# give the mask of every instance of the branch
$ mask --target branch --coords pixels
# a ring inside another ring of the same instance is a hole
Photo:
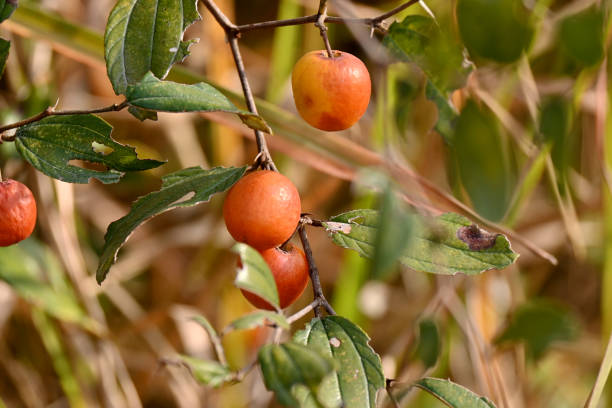
[[[218,7],[213,0],[201,0],[213,16],[218,23],[224,30],[231,49],[236,68],[238,73],[246,103],[248,109],[251,113],[258,114],[253,94],[249,84],[243,60],[238,45],[239,31],[236,26]],[[256,129],[254,132],[258,151],[259,153],[255,160],[255,166],[277,171],[268,149],[264,133]]]
[[[18,128],[25,125],[39,121],[47,117],[52,116],[87,114],[102,113],[106,112],[119,111],[127,107],[129,102],[125,101],[119,104],[114,104],[106,107],[88,110],[75,110],[55,111],[55,107],[49,107],[38,114],[26,119],[0,127],[0,143],[3,141],[13,141],[15,136],[10,136],[2,135],[2,133],[8,130]]]
[[[331,60],[335,57],[329,41],[328,35],[327,33],[328,29],[325,24],[325,20],[327,16],[327,0],[320,0],[319,7],[317,15],[317,19],[314,25],[320,30],[320,34],[323,39],[328,56]]]
[[[318,270],[316,266],[307,236],[304,223],[299,225],[298,231],[303,248],[308,261],[310,278],[313,286],[314,298],[319,300],[320,304],[314,307],[314,312],[316,317],[320,317],[320,308],[321,306],[325,308],[328,314],[332,315],[336,314],[334,310],[325,297],[322,290]]]
[[[382,26],[382,22],[388,18],[396,14],[417,3],[420,0],[410,0],[405,3],[381,15],[371,18],[347,18],[332,16],[325,16],[323,23],[361,24],[366,25],[385,33],[386,29]],[[308,16],[283,20],[276,20],[247,24],[237,26],[233,25],[232,29],[238,33],[242,33],[256,30],[274,28],[286,26],[301,25],[315,23],[319,20],[320,14],[319,13]]]

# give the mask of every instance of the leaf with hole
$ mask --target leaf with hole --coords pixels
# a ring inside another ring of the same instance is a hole
[[[279,297],[275,279],[266,262],[258,251],[248,245],[241,243],[237,243],[232,249],[240,256],[240,263],[237,267],[237,272],[234,284],[239,288],[255,294],[265,300],[276,308],[279,309]]]
[[[263,375],[265,384],[267,389],[275,392],[276,397],[281,404],[292,407],[302,407],[301,399],[305,390],[298,387],[304,387],[313,395],[317,395],[317,391],[323,379],[334,370],[333,360],[309,347],[292,342],[288,342],[277,345],[266,345],[258,352],[258,359]]]
[[[147,72],[151,71],[155,76],[161,79],[165,78],[173,64],[182,60],[188,55],[188,48],[192,41],[182,41],[183,34],[187,27],[200,18],[197,9],[197,0],[119,0],[109,15],[104,37],[104,47],[107,72],[116,94],[123,94],[129,85],[140,82]]]
[[[192,374],[197,381],[202,384],[208,385],[213,387],[217,387],[227,382],[231,381],[233,377],[229,367],[223,365],[215,361],[205,360],[183,355],[179,356],[183,362],[189,367]]]
[[[189,85],[168,81],[160,81],[149,71],[141,82],[127,87],[126,97],[130,105],[147,110],[173,112],[212,112],[219,111],[237,114],[246,125],[271,134],[271,130],[262,118],[255,114],[239,109],[224,95],[214,87],[204,82]]]
[[[305,329],[294,334],[294,341],[333,359],[336,368],[335,375],[326,377],[316,395],[324,406],[344,406],[354,408],[374,408],[376,404],[376,397],[378,390],[385,387],[385,378],[383,374],[381,360],[377,353],[368,344],[370,339],[363,330],[345,318],[338,316],[328,316],[323,318],[314,318]]]
[[[164,164],[163,162],[148,159],[144,160],[138,159],[134,148],[122,145],[116,142],[110,137],[112,128],[107,122],[97,116],[90,114],[84,115],[69,115],[51,116],[19,128],[16,133],[15,145],[18,152],[34,167],[48,176],[70,183],[88,183],[91,178],[95,178],[104,183],[117,183],[126,171],[139,171],[154,168]],[[72,160],[81,160],[94,163],[99,163],[105,166],[110,170],[104,171],[93,170],[68,164]],[[96,151],[95,145],[102,145],[113,151],[108,154],[103,154]]]
[[[212,195],[227,190],[244,174],[246,167],[234,168],[235,167],[226,168],[218,167],[208,170],[197,167],[191,167],[167,175],[162,178],[162,186],[160,190],[140,198],[135,202],[127,215],[110,224],[105,235],[105,242],[97,269],[96,278],[99,284],[105,279],[111,266],[115,262],[118,251],[133,231],[140,225],[152,217],[173,208],[191,206],[208,201]]]
[[[469,232],[472,224],[467,218],[450,212],[437,217],[426,217],[414,213],[410,215],[414,221],[414,234],[410,244],[399,259],[402,264],[417,271],[453,275],[459,273],[470,275],[478,274],[491,269],[502,269],[513,263],[519,256],[512,250],[506,237],[501,234],[494,235],[480,229],[463,237],[462,232]],[[356,251],[362,256],[372,259],[374,252],[374,244],[379,223],[379,212],[375,210],[354,210],[331,218],[325,225],[333,242],[342,247]]]
[[[485,397],[481,397],[464,387],[447,380],[432,378],[423,378],[415,382],[415,386],[420,388],[434,396],[451,408],[495,408],[495,405]]]

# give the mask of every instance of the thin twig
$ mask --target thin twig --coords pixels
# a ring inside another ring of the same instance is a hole
[[[597,407],[602,394],[609,375],[612,368],[612,335],[611,335],[607,346],[603,360],[598,373],[596,381],[592,390],[584,406],[586,408],[593,408]]]
[[[391,402],[392,403],[394,408],[400,408],[400,406],[399,402],[393,394],[392,392],[392,388],[394,380],[390,379],[386,379],[386,391]]]
[[[307,236],[304,225],[301,224],[298,228],[298,231],[303,248],[308,261],[310,278],[313,286],[314,298],[320,300],[320,305],[314,308],[315,317],[320,317],[319,307],[322,306],[326,309],[327,313],[331,315],[336,315],[335,311],[325,298],[321,285],[318,270],[316,266]]]
[[[14,136],[1,136],[2,133],[8,130],[18,128],[25,125],[39,121],[47,117],[52,116],[88,114],[100,113],[116,111],[120,111],[128,106],[128,101],[124,101],[119,104],[114,104],[106,107],[88,110],[74,110],[56,111],[54,107],[49,107],[38,114],[26,119],[0,127],[0,140],[5,141],[14,141]]]
[[[320,299],[316,298],[315,300],[305,307],[299,311],[292,315],[287,318],[287,323],[291,324],[297,321],[321,305]]]
[[[329,30],[325,24],[325,20],[327,16],[327,0],[320,0],[319,7],[317,15],[317,20],[314,25],[320,30],[320,34],[323,39],[328,56],[330,59],[334,59],[334,54],[330,44],[327,32]]]

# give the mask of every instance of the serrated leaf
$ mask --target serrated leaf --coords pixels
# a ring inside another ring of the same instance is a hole
[[[481,397],[464,387],[447,380],[432,378],[424,378],[417,381],[414,385],[426,391],[434,396],[447,405],[452,408],[495,408],[495,405],[485,397]]]
[[[530,354],[534,359],[539,359],[553,343],[563,341],[573,341],[578,335],[578,325],[577,321],[566,308],[551,302],[540,299],[536,299],[520,306],[513,315],[508,326],[496,339],[496,343],[516,342],[520,341],[525,343]]]
[[[179,356],[185,364],[189,367],[195,379],[200,383],[214,387],[218,387],[226,382],[231,381],[233,377],[229,367],[223,365],[215,361],[205,360],[183,355]]]
[[[242,243],[238,243],[231,249],[240,256],[240,263],[237,267],[237,274],[234,283],[237,287],[257,295],[266,301],[277,309],[279,309],[279,298],[276,283],[272,274],[266,262],[258,251],[251,247]]]
[[[336,368],[335,375],[327,377],[321,385],[317,395],[320,401],[326,406],[344,406],[354,408],[375,408],[377,391],[385,386],[385,379],[380,358],[368,343],[370,339],[363,330],[348,320],[339,316],[328,316],[323,318],[314,318],[305,329],[294,334],[294,341],[305,345],[334,360]]]
[[[102,119],[94,115],[79,115],[50,116],[39,121],[21,127],[17,130],[15,144],[18,151],[31,165],[48,176],[70,183],[87,183],[91,178],[95,178],[104,183],[116,183],[126,171],[139,171],[161,166],[164,162],[148,159],[144,160],[138,159],[134,148],[122,145],[112,140],[111,136],[112,127]],[[74,166],[69,164],[69,160],[84,160],[90,162],[103,164],[108,167],[110,171],[97,171]],[[109,155],[97,152],[94,144],[108,146],[112,151]]]
[[[260,310],[241,317],[231,322],[224,331],[233,330],[243,330],[265,325],[267,322],[276,324],[277,326],[288,330],[290,326],[286,318],[281,314],[269,311]]]
[[[482,237],[489,241],[489,246],[481,249],[471,249],[482,245],[478,239],[479,235],[475,233],[474,242],[465,242],[458,237],[459,233],[472,225],[468,218],[452,213],[448,213],[437,217],[425,217],[418,214],[412,214],[415,227],[411,245],[406,249],[400,259],[401,263],[415,270],[424,272],[453,275],[460,272],[469,275],[478,274],[491,269],[501,269],[513,263],[518,257],[512,250],[506,237],[500,234],[493,235],[480,230]],[[355,250],[362,256],[372,259],[379,215],[377,210],[354,210],[331,218],[329,222],[324,223],[334,243],[342,247]]]
[[[425,319],[419,322],[419,332],[418,343],[414,354],[422,361],[426,369],[434,366],[436,363],[441,351],[441,344],[440,335],[436,324],[433,320]]]
[[[0,22],[1,22],[9,18],[16,9],[18,6],[18,0],[0,0]]]
[[[10,46],[10,41],[5,40],[1,38],[0,39],[0,77],[4,72],[5,68],[7,59],[8,59]]]
[[[151,71],[156,77],[163,79],[168,73],[171,66],[184,58],[187,53],[188,44],[182,41],[183,34],[186,28],[200,17],[197,11],[197,0],[119,0],[111,12],[107,24],[104,39],[105,56],[108,74],[116,94],[123,94],[129,85],[140,82],[147,72]]]
[[[334,365],[331,359],[309,347],[292,342],[288,342],[280,345],[266,345],[258,352],[258,359],[263,375],[265,384],[267,389],[275,392],[276,397],[281,404],[292,407],[302,406],[296,396],[301,394],[294,389],[298,386],[305,386],[311,393],[316,395],[317,389],[325,376],[333,371]]]
[[[481,57],[503,63],[515,62],[529,46],[533,35],[533,30],[530,24],[530,19],[527,11],[521,2],[516,0],[458,0],[456,12],[460,33],[465,45],[473,57]]]
[[[202,82],[190,85],[167,81],[160,81],[149,71],[141,82],[127,87],[126,94],[127,101],[133,106],[148,110],[172,112],[206,112],[219,111],[237,114],[247,125],[269,133],[270,129],[262,118],[247,111],[239,109],[224,95],[211,85]]]
[[[105,279],[111,266],[115,262],[117,253],[132,232],[141,224],[152,217],[170,209],[195,205],[202,202],[208,201],[213,194],[228,190],[244,173],[247,167],[235,168],[223,168],[219,167],[208,170],[197,167],[192,167],[169,174],[162,178],[162,186],[160,190],[139,198],[133,205],[129,213],[125,216],[110,224],[105,235],[105,242],[97,269],[96,278],[99,284]]]
[[[13,288],[19,296],[54,317],[65,322],[76,323],[89,330],[96,332],[100,332],[100,326],[93,320],[89,318],[79,303],[75,294],[68,282],[59,262],[51,250],[31,238],[16,245],[0,248],[0,279]]]
[[[572,58],[585,66],[590,66],[596,64],[603,58],[604,52],[604,14],[600,8],[594,6],[578,13],[568,16],[561,22],[560,29],[561,44],[566,53]]]
[[[462,46],[448,33],[442,29],[431,17],[420,15],[408,15],[403,21],[393,23],[390,27],[387,35],[384,39],[384,43],[392,52],[395,56],[404,61],[416,63],[425,73],[430,81],[437,87],[445,92],[463,86],[472,67],[464,61]]]

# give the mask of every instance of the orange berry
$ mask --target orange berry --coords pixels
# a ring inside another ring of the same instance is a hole
[[[35,199],[29,188],[23,184],[17,181],[8,179],[0,182],[0,246],[4,247],[12,245],[25,239],[33,232],[36,222],[37,211]]]

